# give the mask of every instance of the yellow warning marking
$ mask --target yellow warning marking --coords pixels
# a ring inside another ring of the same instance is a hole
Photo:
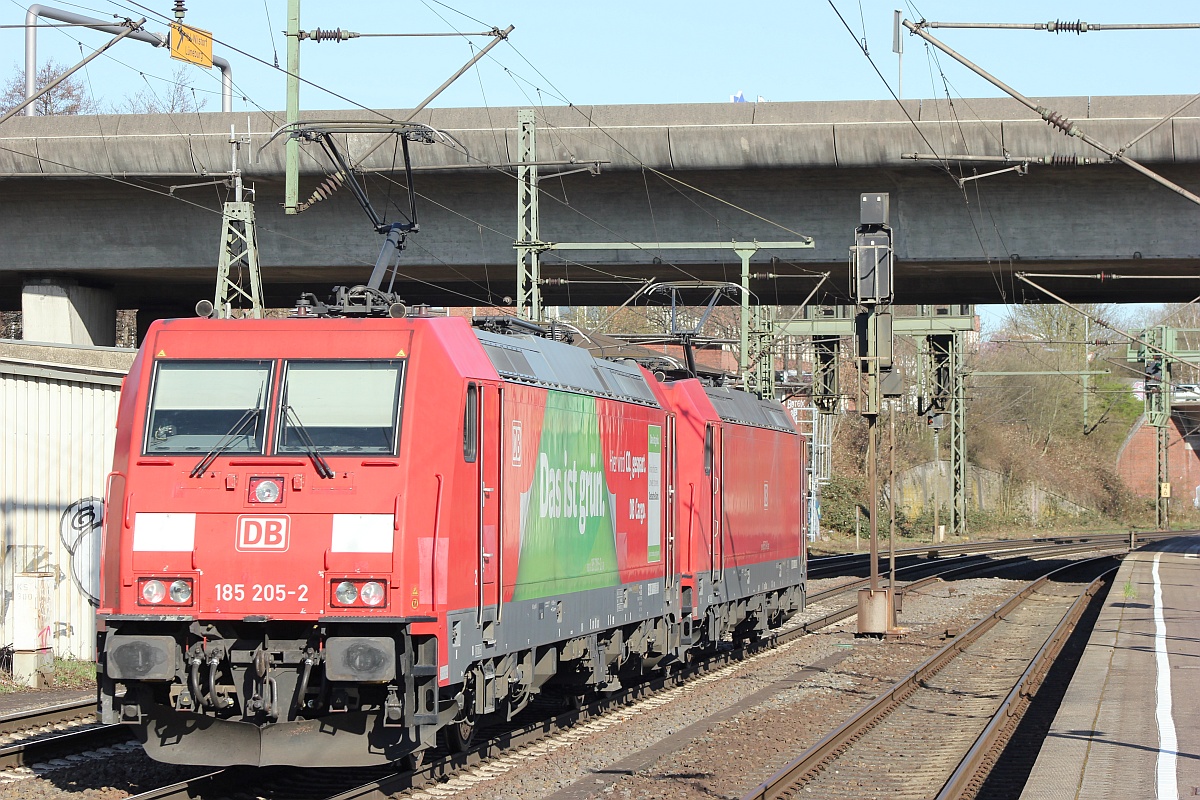
[[[166,355],[165,350],[161,350],[157,353],[157,357],[165,357]]]
[[[406,352],[402,349],[397,353],[396,357],[398,358],[402,358],[406,357]]]

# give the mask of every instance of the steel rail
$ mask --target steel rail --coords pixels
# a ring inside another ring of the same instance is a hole
[[[222,769],[134,795],[129,796],[126,800],[193,800],[203,797],[202,793],[206,787],[212,787],[220,778],[227,777],[228,769]]]
[[[1088,534],[1084,533],[1060,537],[1041,537],[1024,540],[995,540],[956,544],[929,543],[896,550],[897,558],[915,556],[925,553],[935,553],[939,556],[981,552],[1000,551],[1042,544],[1058,543],[1065,544],[1110,540],[1124,542],[1133,534],[1137,541],[1145,541],[1172,536],[1181,535],[1182,531],[1161,532],[1155,531],[1135,532],[1127,533],[1106,533]],[[809,558],[809,578],[813,577],[813,570],[822,570],[843,561],[868,561],[870,555],[866,553],[849,553]]]
[[[69,721],[85,717],[94,713],[96,706],[94,697],[86,700],[62,703],[55,705],[14,712],[0,716],[0,735],[13,735],[25,730]]]
[[[1099,557],[1056,568],[1028,584],[997,609],[964,632],[860,710],[802,754],[743,797],[743,800],[774,800],[805,777],[819,772],[827,761],[835,757],[851,745],[855,738],[881,720],[917,690],[921,682],[934,675],[999,622],[1003,620],[1058,573],[1104,557]]]
[[[94,698],[12,713],[0,717],[0,735],[17,736],[28,730],[31,736],[0,747],[0,770],[44,762],[53,758],[129,738],[129,731],[120,725],[98,726],[63,732],[54,735],[38,736],[36,728],[79,720],[91,715],[95,708]]]
[[[995,714],[937,795],[935,800],[954,800],[960,797],[977,781],[977,777],[989,756],[1008,739],[1008,729],[1012,723],[1020,721],[1050,668],[1058,657],[1092,599],[1118,569],[1114,567],[1096,578],[1080,595],[1056,627],[997,710]]]
[[[906,572],[938,566],[950,567],[907,584],[896,583],[897,592],[906,592],[936,580],[960,574],[969,575],[984,564],[993,567],[1015,564],[1026,558],[1032,559],[1059,554],[1068,555],[1126,545],[1129,540],[1119,537],[1102,541],[1084,540],[1067,544],[1056,543],[997,549],[993,552],[965,553],[957,555],[951,560],[928,560],[897,567],[897,572]],[[820,602],[844,593],[866,586],[869,578],[858,578],[807,596],[806,603]],[[1168,538],[1178,534],[1155,534],[1148,539]],[[1007,557],[996,560],[988,560],[981,563],[978,559],[988,559],[993,555],[1002,555]]]
[[[18,742],[0,748],[0,769],[4,769],[40,763],[65,755],[73,754],[78,752],[128,740],[132,734],[126,725],[114,724],[66,732],[58,735]]]

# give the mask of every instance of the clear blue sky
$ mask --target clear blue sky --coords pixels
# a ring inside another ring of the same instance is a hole
[[[302,29],[339,27],[363,33],[468,32],[515,25],[511,38],[434,102],[438,106],[727,102],[735,91],[772,101],[887,99],[891,94],[855,41],[864,38],[872,59],[895,90],[898,64],[892,49],[893,9],[901,8],[906,18],[943,21],[1044,22],[1053,17],[1095,23],[1200,22],[1200,2],[1129,3],[1065,0],[1052,4],[1014,0],[1002,3],[835,1],[854,34],[849,34],[828,2],[643,2],[574,3],[533,0],[506,3],[478,0],[382,2],[304,0],[301,7]],[[940,29],[932,33],[1029,96],[1191,94],[1200,91],[1200,31],[1061,33]],[[353,107],[406,108],[419,101],[471,56],[470,40],[480,46],[486,39],[442,38],[374,38],[302,44],[301,75],[349,100],[304,86],[301,107],[311,110]],[[213,31],[216,53],[232,61],[236,85],[234,110],[283,110],[285,75],[269,66],[277,58],[285,65],[286,0],[188,0],[187,23]],[[160,94],[177,66],[164,51],[134,41],[119,45],[90,66],[84,79],[104,109],[148,88]],[[995,97],[999,91],[905,33],[903,96],[954,97]],[[43,4],[97,17],[147,15],[149,30],[165,32],[170,0],[144,2],[157,16],[131,3],[88,0],[81,4],[51,0]],[[84,29],[47,29],[39,34],[39,62],[51,57],[68,65],[108,36]],[[23,64],[23,31],[0,28],[0,74],[11,74]],[[217,73],[189,67],[210,111],[220,107]],[[22,24],[26,4],[0,0],[0,24]],[[232,46],[265,61],[267,66],[235,51]]]
[[[855,34],[849,34],[827,2],[646,2],[570,3],[533,0],[511,3],[456,0],[444,6],[430,0],[333,3],[303,0],[300,27],[344,28],[365,33],[475,31],[515,24],[511,40],[437,100],[441,106],[524,105],[541,100],[549,104],[724,102],[736,91],[773,101],[884,99],[890,94],[854,41],[864,35],[872,57],[894,87],[898,61],[892,50],[893,0],[835,0]],[[1200,32],[1095,32],[1084,34],[942,30],[933,33],[1030,96],[1195,93],[1200,72]],[[457,37],[418,39],[378,38],[302,45],[303,76],[367,107],[404,108],[420,100],[471,55],[469,43]],[[216,38],[271,63],[276,53],[283,64],[286,0],[189,0],[188,23],[211,30]],[[163,51],[133,41],[119,46],[88,69],[92,91],[109,105],[146,87],[142,72],[158,91],[177,65]],[[1200,21],[1200,4],[1182,1],[1129,3],[1064,0],[1051,5],[1054,16],[1097,23]],[[907,19],[1046,22],[1049,4],[1010,0],[1004,3],[923,2],[902,7]],[[239,90],[234,110],[261,107],[278,111],[284,104],[284,76],[218,43],[214,51],[232,61]],[[919,40],[905,34],[905,97],[944,96],[939,67]],[[80,45],[99,46],[108,36],[85,29],[42,30],[38,55],[70,64],[79,59]],[[44,4],[98,17],[148,15],[150,31],[165,32],[165,21],[128,2],[85,1],[81,4],[51,1]],[[942,55],[940,61],[952,93],[964,97],[997,96],[997,91]],[[20,69],[24,50],[22,30],[0,30],[0,70]],[[309,109],[344,108],[350,103],[306,86],[301,101]],[[216,75],[195,68],[195,87],[212,92],[208,109],[219,108]],[[26,4],[0,0],[0,24],[22,24]],[[143,5],[169,17],[169,0],[149,0]]]

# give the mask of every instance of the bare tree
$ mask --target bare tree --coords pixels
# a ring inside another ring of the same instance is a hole
[[[97,105],[82,82],[72,75],[54,88],[37,98],[33,104],[35,115],[72,115],[98,113]],[[17,70],[6,83],[0,99],[0,113],[5,113],[23,102],[25,98],[25,70]],[[68,69],[52,59],[38,69],[35,78],[35,88],[41,90],[62,75]]]
[[[198,99],[192,86],[192,74],[186,65],[180,65],[175,70],[167,87],[156,93],[150,86],[127,98],[113,110],[120,113],[194,113],[203,110],[207,100]]]

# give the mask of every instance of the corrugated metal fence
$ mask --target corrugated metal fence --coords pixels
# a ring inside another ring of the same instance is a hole
[[[14,575],[24,572],[52,573],[54,585],[50,630],[44,633],[57,655],[93,659],[95,646],[95,612],[99,582],[100,531],[107,474],[111,468],[119,390],[124,369],[9,356],[20,351],[9,344],[0,354],[0,424],[4,427],[0,455],[0,532],[4,536],[0,568],[0,647],[12,643]],[[72,348],[55,348],[54,357],[70,360]],[[94,349],[77,361],[96,361]],[[29,352],[46,353],[47,347],[33,347]],[[131,359],[127,350],[117,362]]]

